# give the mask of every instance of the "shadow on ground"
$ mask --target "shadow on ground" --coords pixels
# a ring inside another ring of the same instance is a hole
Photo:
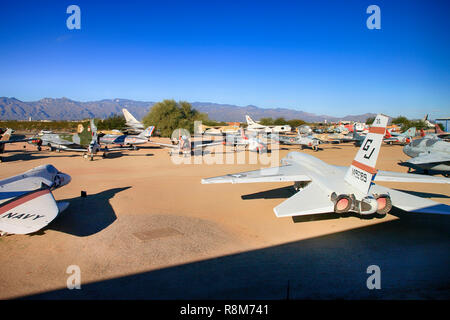
[[[115,212],[108,201],[118,193],[131,187],[125,187],[121,188],[116,188],[108,190],[95,194],[63,200],[69,202],[71,205],[44,230],[48,229],[62,232],[81,237],[83,237],[91,235],[101,231],[113,223],[116,219]]]
[[[192,263],[185,264],[81,285],[81,290],[62,289],[24,297],[28,299],[284,299],[288,298],[293,299],[450,299],[450,276],[448,271],[450,246],[450,237],[449,232],[450,220],[449,216],[429,215],[410,215],[397,212],[402,218],[364,227],[317,237]],[[372,265],[378,265],[381,271],[381,290],[368,290],[367,285],[368,275],[367,268]]]

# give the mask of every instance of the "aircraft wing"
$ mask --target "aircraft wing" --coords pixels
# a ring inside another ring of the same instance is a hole
[[[203,144],[195,144],[195,142],[192,146],[192,148],[193,150],[198,149],[205,148],[211,146],[219,145],[223,145],[223,141],[219,141],[221,142],[215,142]]]
[[[297,193],[274,208],[274,211],[277,217],[296,216],[334,212],[334,204],[327,195],[327,192],[313,182],[311,182],[302,190]]]
[[[416,196],[403,192],[384,187],[379,185],[371,185],[370,193],[389,194],[392,201],[392,205],[405,211],[412,212],[423,213],[446,214],[450,214],[450,206],[440,203],[424,198]]]
[[[427,153],[421,154],[419,156],[412,158],[405,162],[408,162],[412,164],[418,164],[416,165],[423,164],[432,163],[449,162],[450,160],[450,155],[448,152],[447,154],[440,152],[435,152],[431,153]]]
[[[245,183],[268,182],[278,182],[301,181],[311,181],[311,178],[307,174],[306,170],[297,165],[284,165],[284,166],[265,168],[257,170],[238,173],[215,177],[210,178],[202,179],[202,184],[225,183]]]
[[[174,145],[175,144],[167,144],[161,143],[150,141],[149,141],[150,143],[158,145],[165,147],[172,148],[177,148],[177,149],[179,148],[178,144]]]
[[[376,182],[380,181],[395,182],[409,182],[432,183],[450,183],[450,179],[449,178],[424,175],[418,174],[406,173],[386,171],[379,170],[375,176],[374,181]]]
[[[26,139],[22,139],[12,140],[0,141],[0,144],[17,143],[22,142],[26,142],[36,140],[32,138],[28,138]]]
[[[6,202],[0,206],[0,230],[8,233],[21,234],[26,234],[38,231],[39,230],[50,223],[57,216],[60,211],[58,206],[49,189],[41,189],[29,192],[12,200]]]

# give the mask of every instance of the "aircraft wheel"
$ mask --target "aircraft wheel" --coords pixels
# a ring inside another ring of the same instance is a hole
[[[61,150],[60,149],[56,149],[56,152],[60,153]]]
[[[90,157],[90,161],[93,161],[94,156],[92,154]]]
[[[140,149],[136,146],[133,146],[133,150],[137,151],[138,150]]]
[[[102,155],[102,158],[106,158],[107,156],[106,152],[105,154],[104,152]]]
[[[39,145],[37,148],[38,151],[41,151],[42,149]]]

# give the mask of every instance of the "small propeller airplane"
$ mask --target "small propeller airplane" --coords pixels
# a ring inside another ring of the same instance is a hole
[[[202,179],[202,184],[225,183],[287,182],[294,182],[294,187],[297,193],[274,208],[277,217],[309,215],[335,212],[340,214],[350,212],[365,215],[375,214],[386,215],[394,206],[406,211],[445,214],[450,214],[450,206],[439,203],[375,184],[382,181],[411,183],[415,182],[430,183],[450,183],[450,179],[446,178],[377,170],[376,164],[388,120],[386,115],[378,114],[354,159],[349,167],[331,165],[309,154],[297,152],[291,152],[281,160],[282,166],[232,174],[217,177]]]
[[[56,202],[51,191],[68,184],[71,180],[70,176],[59,171],[53,166],[49,164],[40,166],[15,176],[6,179],[0,180],[0,235],[11,234],[26,234],[35,232],[46,226],[68,207],[69,202]]]

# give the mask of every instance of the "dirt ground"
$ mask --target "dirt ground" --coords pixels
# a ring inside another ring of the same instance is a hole
[[[0,180],[48,162],[73,178],[70,184],[55,191],[55,199],[71,202],[69,208],[44,229],[33,235],[11,235],[0,238],[0,298],[84,299],[99,298],[130,299],[325,299],[332,298],[357,299],[378,298],[450,299],[450,277],[448,269],[450,253],[449,216],[413,214],[396,209],[383,218],[338,217],[331,215],[298,219],[276,217],[272,209],[293,194],[291,183],[274,183],[201,185],[201,179],[225,174],[257,169],[268,164],[173,164],[167,150],[148,144],[137,151],[111,152],[106,159],[85,160],[78,153],[38,151],[30,144],[7,145],[0,168]],[[382,183],[387,187],[414,192],[418,195],[450,206],[450,185],[429,184]],[[358,149],[351,144],[323,145],[321,151],[303,150],[331,164],[349,165]],[[398,165],[398,161],[408,159],[401,147],[383,145],[377,164],[378,169],[405,172],[406,168]],[[72,265],[80,266],[81,274],[81,290],[67,290],[67,268]],[[381,269],[381,290],[368,290],[366,283],[369,275],[366,268],[375,264]],[[299,149],[294,146],[282,147],[278,150],[274,149],[270,155],[275,157],[279,150],[279,160],[290,151]],[[235,157],[230,147],[216,153],[224,157]],[[80,191],[87,191],[87,198],[80,197]],[[248,151],[236,153],[249,158]],[[168,139],[154,138],[167,143]]]

